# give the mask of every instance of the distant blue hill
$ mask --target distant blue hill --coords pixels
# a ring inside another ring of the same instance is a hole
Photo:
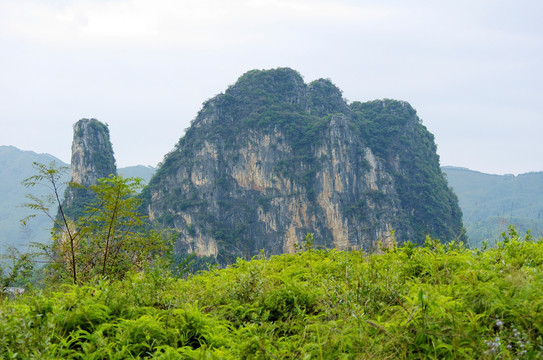
[[[486,238],[491,245],[495,239],[499,239],[501,233],[507,231],[508,224],[515,225],[517,232],[526,232],[529,228],[534,236],[543,236],[543,172],[532,172],[516,176],[512,175],[497,175],[487,174],[459,167],[443,167],[442,169],[447,176],[449,184],[457,195],[459,199],[459,204],[463,212],[463,220],[470,242],[474,246],[479,246]]]
[[[14,246],[22,250],[26,249],[30,243],[37,242],[43,243],[49,240],[49,231],[52,226],[52,221],[44,215],[31,219],[28,225],[24,227],[20,224],[20,220],[32,213],[27,209],[20,206],[26,202],[25,195],[31,192],[36,196],[49,195],[49,189],[38,187],[27,189],[20,183],[25,179],[36,174],[35,170],[32,166],[33,162],[48,164],[54,161],[60,166],[70,166],[50,154],[41,154],[31,151],[24,151],[12,146],[0,146],[0,254],[4,253],[8,246]],[[119,174],[128,177],[142,177],[147,184],[155,171],[153,167],[138,165],[118,169]],[[63,182],[69,181],[70,176],[69,172]]]

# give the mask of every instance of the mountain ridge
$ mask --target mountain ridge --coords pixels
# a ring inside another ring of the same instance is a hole
[[[305,84],[300,74],[288,67],[269,70],[252,70],[241,76],[236,83],[206,102],[174,149],[167,155],[143,194],[149,217],[167,227],[177,229],[181,234],[176,245],[179,250],[215,257],[222,255],[251,257],[263,248],[273,253],[291,252],[308,231],[314,233],[316,244],[327,247],[372,249],[378,246],[378,242],[391,243],[394,237],[399,241],[423,242],[426,232],[447,241],[462,236],[461,213],[455,196],[448,188],[441,171],[433,137],[422,124],[414,109],[407,102],[387,99],[364,103],[356,102],[347,104],[338,88],[329,80],[321,79]]]
[[[499,238],[503,232],[507,231],[508,224],[515,226],[519,232],[525,232],[530,229],[535,236],[543,236],[543,171],[537,172],[532,172],[516,175],[509,174],[505,175],[488,174],[477,171],[455,167],[443,167],[445,173],[451,186],[459,197],[459,204],[463,210],[465,227],[472,246],[480,246],[484,240],[492,241]]]

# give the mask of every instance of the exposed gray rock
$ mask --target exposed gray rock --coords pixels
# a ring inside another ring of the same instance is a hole
[[[90,186],[95,184],[97,179],[106,177],[117,174],[116,165],[112,145],[110,141],[109,130],[106,125],[95,119],[82,119],[73,125],[74,133],[72,145],[71,167],[72,175],[71,182],[78,184],[88,189]],[[65,213],[73,217],[80,215],[84,209],[84,205],[92,198],[90,191],[80,188],[69,187],[66,192],[63,207]]]
[[[268,71],[251,71],[243,76],[223,94],[207,101],[178,145],[165,159],[143,195],[149,218],[181,232],[175,247],[177,252],[216,257],[220,262],[227,263],[239,256],[250,258],[263,249],[269,254],[292,252],[308,232],[314,233],[315,245],[343,249],[375,249],[379,242],[385,245],[392,243],[393,233],[399,241],[423,242],[425,233],[449,241],[462,231],[461,215],[455,195],[449,190],[441,172],[433,138],[422,124],[409,104],[400,101],[386,100],[349,106],[341,96],[341,91],[328,80],[318,80],[307,86],[298,73],[290,69],[277,69]]]

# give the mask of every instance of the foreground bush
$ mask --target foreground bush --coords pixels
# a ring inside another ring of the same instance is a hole
[[[164,276],[158,272],[136,274],[123,281],[111,282],[99,281],[87,286],[70,285],[4,300],[0,307],[0,357],[8,359],[52,359],[56,358],[97,359],[153,358],[162,359],[443,359],[537,359],[543,357],[543,241],[523,241],[514,233],[494,249],[470,250],[458,244],[443,245],[429,239],[425,247],[415,247],[409,244],[378,254],[311,249],[304,252],[238,262],[226,269],[214,269],[181,279]]]

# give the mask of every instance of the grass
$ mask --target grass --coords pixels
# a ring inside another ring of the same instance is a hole
[[[124,359],[128,358],[189,359],[535,359],[543,357],[543,240],[523,239],[513,231],[495,249],[471,250],[457,243],[443,244],[429,238],[423,248],[407,244],[375,255],[357,251],[318,250],[310,248],[303,252],[237,262],[226,269],[213,269],[178,279],[157,270],[136,274],[123,281],[110,282],[100,279],[85,286],[66,285],[31,291],[21,296],[4,298],[0,304],[0,358],[11,359]]]

